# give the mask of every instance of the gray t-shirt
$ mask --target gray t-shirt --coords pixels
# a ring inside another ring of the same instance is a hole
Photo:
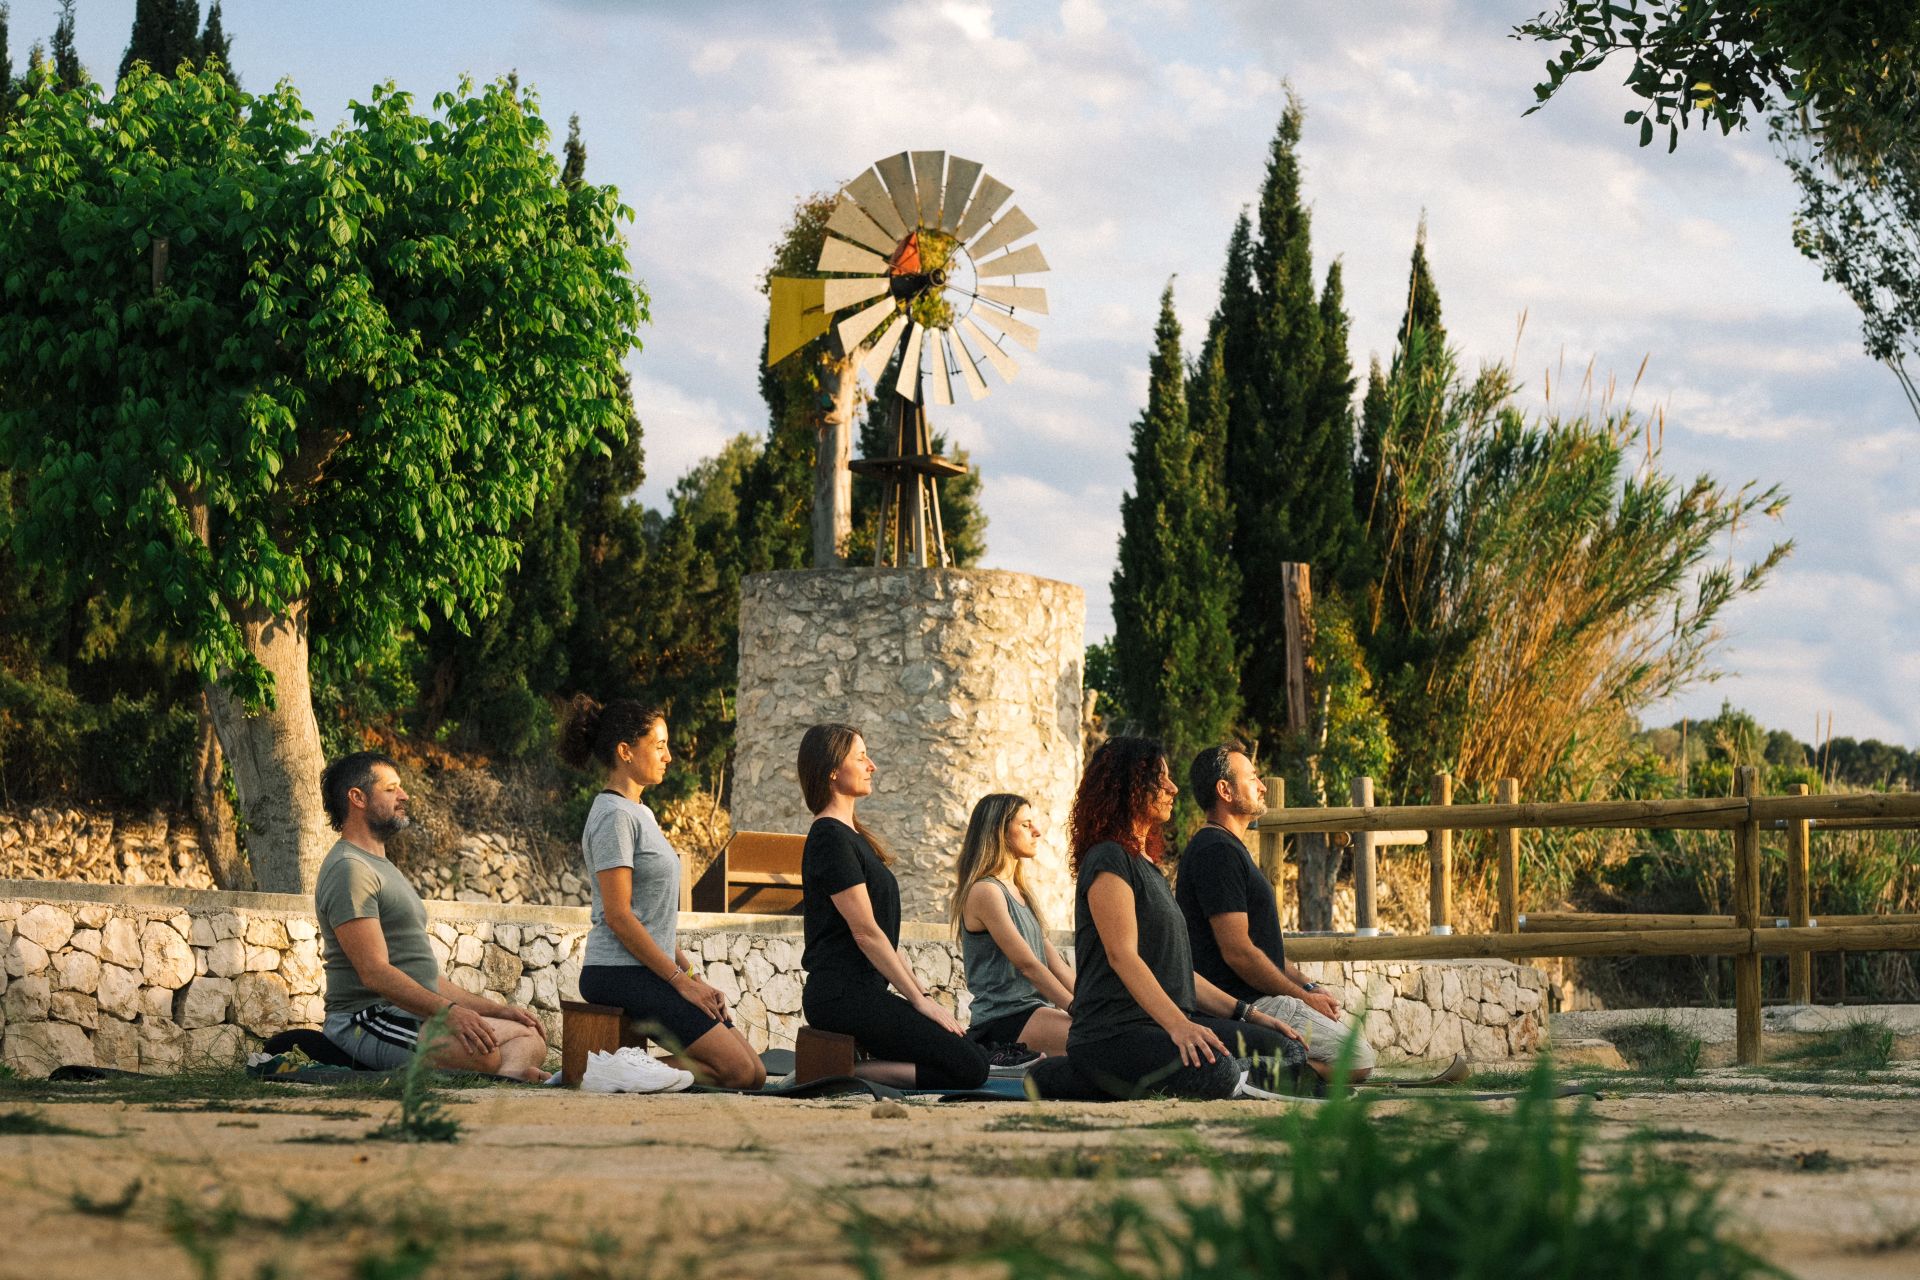
[[[619,867],[632,868],[631,912],[670,959],[676,954],[681,868],[679,856],[667,840],[649,807],[605,790],[596,797],[586,819],[581,842],[592,894],[591,928],[585,944],[584,965],[633,966],[642,965],[606,924],[598,872]]]
[[[370,853],[341,838],[324,857],[316,877],[314,896],[315,911],[321,935],[325,978],[325,1008],[328,1014],[350,1014],[387,1001],[362,983],[350,960],[337,943],[336,929],[339,924],[366,917],[378,917],[391,964],[430,991],[438,989],[439,969],[428,941],[426,910],[416,891],[387,858]]]

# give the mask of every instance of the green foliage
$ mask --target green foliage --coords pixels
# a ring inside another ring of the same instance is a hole
[[[1121,704],[1127,709],[1133,731],[1160,738],[1177,773],[1198,748],[1228,736],[1239,710],[1239,696],[1231,618],[1239,583],[1228,549],[1233,525],[1222,474],[1225,380],[1218,344],[1211,344],[1194,374],[1197,393],[1190,405],[1180,331],[1169,286],[1163,294],[1150,367],[1148,402],[1132,431],[1133,489],[1122,498],[1118,563],[1112,583],[1115,630],[1112,647]]]
[[[1862,1073],[1885,1070],[1891,1060],[1897,1036],[1893,1028],[1883,1021],[1867,1018],[1858,1018],[1835,1030],[1814,1035],[1805,1043],[1782,1052],[1779,1058],[1818,1067]]]
[[[0,1],[0,128],[4,126],[12,110],[13,88],[14,83],[13,64],[9,41],[10,5]]]
[[[1301,804],[1330,799],[1336,804],[1346,803],[1346,784],[1360,776],[1383,780],[1390,778],[1395,752],[1386,713],[1358,639],[1351,612],[1343,598],[1335,592],[1316,602],[1310,664],[1320,701],[1310,712],[1315,739],[1305,744],[1289,744],[1283,756],[1306,763],[1290,780],[1289,797],[1302,796]],[[1377,801],[1385,804],[1387,797],[1379,794]]]
[[[532,102],[501,84],[437,97],[434,118],[414,113],[410,96],[383,85],[334,133],[318,137],[289,85],[252,97],[213,71],[163,79],[135,69],[109,102],[92,85],[61,95],[38,83],[0,146],[0,261],[0,355],[10,374],[0,405],[0,461],[25,476],[26,499],[12,527],[15,551],[27,562],[63,564],[111,592],[154,598],[202,671],[262,700],[271,683],[244,643],[242,616],[282,617],[311,604],[316,658],[340,672],[386,649],[406,626],[429,626],[431,604],[460,627],[485,614],[514,560],[509,529],[552,487],[558,460],[622,429],[619,363],[645,310],[615,227],[624,212],[610,188],[563,189]]]
[[[1704,3],[1675,0],[1561,0],[1555,7],[1516,27],[1514,36],[1555,46],[1544,81],[1535,87],[1536,111],[1576,75],[1597,69],[1617,53],[1632,59],[1624,84],[1646,105],[1626,113],[1625,124],[1638,127],[1641,146],[1652,142],[1657,126],[1668,130],[1670,151],[1697,114],[1702,128],[1715,124],[1726,134],[1785,107],[1817,120],[1830,145],[1854,153],[1912,125],[1916,76],[1920,76],[1920,10],[1906,0],[1710,0]]]
[[[1510,1280],[1515,1277],[1750,1277],[1779,1274],[1734,1241],[1718,1191],[1642,1149],[1630,1149],[1594,1171],[1592,1117],[1560,1110],[1549,1068],[1536,1069],[1511,1111],[1493,1112],[1462,1105],[1429,1104],[1407,1125],[1373,1113],[1374,1100],[1358,1094],[1272,1118],[1270,1136],[1285,1144],[1263,1156],[1222,1161],[1208,1187],[1196,1194],[1165,1181],[1145,1194],[1122,1194],[1078,1213],[1051,1236],[1009,1247],[1002,1254],[1013,1280],[1044,1277],[1222,1277],[1279,1273],[1367,1278],[1424,1275]]]
[[[1087,646],[1084,653],[1083,688],[1097,692],[1096,713],[1109,725],[1128,723],[1133,718],[1124,701],[1115,642],[1112,638]]]
[[[1299,100],[1291,98],[1273,139],[1256,222],[1241,217],[1230,240],[1218,309],[1208,339],[1220,348],[1228,396],[1224,468],[1234,519],[1233,558],[1246,589],[1239,596],[1235,632],[1239,647],[1242,714],[1250,733],[1271,741],[1285,724],[1285,647],[1280,565],[1290,560],[1312,564],[1321,586],[1340,580],[1357,548],[1352,482],[1354,431],[1350,401],[1352,386],[1340,276],[1336,265],[1316,297],[1308,211],[1303,200],[1297,151],[1304,118]]]

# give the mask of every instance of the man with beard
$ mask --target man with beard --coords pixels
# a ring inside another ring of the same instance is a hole
[[[386,856],[386,843],[409,826],[408,801],[393,760],[377,752],[356,752],[333,762],[322,774],[323,805],[331,826],[342,834],[321,863],[315,885],[315,909],[322,938],[326,986],[325,1036],[365,1068],[385,1070],[403,1066],[413,1057],[423,1022],[444,1012],[446,1033],[431,1055],[433,1065],[543,1082],[547,1047],[541,1025],[531,1012],[465,991],[442,977],[428,941],[426,912],[418,894]]]
[[[1195,971],[1239,1001],[1235,1016],[1244,1018],[1246,1009],[1258,1009],[1302,1032],[1308,1043],[1308,1065],[1324,1078],[1330,1074],[1342,1047],[1352,1039],[1350,1080],[1365,1079],[1375,1064],[1375,1052],[1358,1030],[1341,1024],[1338,1000],[1286,960],[1276,894],[1244,843],[1251,821],[1266,811],[1266,791],[1243,744],[1230,742],[1200,751],[1189,769],[1189,786],[1208,819],[1186,845],[1179,859],[1176,898],[1187,926]]]

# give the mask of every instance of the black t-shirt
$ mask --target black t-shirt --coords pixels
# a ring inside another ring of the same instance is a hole
[[[1077,967],[1069,1042],[1070,1053],[1126,1032],[1154,1028],[1157,1024],[1134,998],[1110,964],[1088,904],[1088,890],[1098,876],[1109,872],[1123,878],[1134,892],[1137,952],[1171,999],[1184,1011],[1195,1008],[1192,959],[1185,927],[1165,877],[1155,865],[1112,841],[1089,848],[1080,858],[1075,903],[1075,959]]]
[[[875,919],[892,945],[899,945],[900,901],[896,878],[862,835],[838,819],[823,817],[815,819],[805,839],[801,864],[804,938],[803,964],[810,983],[824,975],[833,983],[886,987],[886,980],[861,951],[844,917],[831,900],[833,895],[865,883]]]
[[[1277,966],[1284,966],[1284,940],[1275,892],[1242,841],[1217,826],[1205,826],[1190,839],[1180,857],[1176,898],[1189,933],[1195,971],[1237,999],[1252,1001],[1273,993],[1260,991],[1242,978],[1225,960],[1210,923],[1214,915],[1245,912],[1249,941]]]

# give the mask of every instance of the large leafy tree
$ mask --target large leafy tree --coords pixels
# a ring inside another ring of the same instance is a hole
[[[1628,0],[1626,4],[1563,0],[1514,33],[1555,47],[1545,81],[1536,86],[1537,110],[1571,79],[1622,56],[1627,62],[1626,85],[1644,104],[1625,115],[1645,146],[1664,128],[1670,151],[1693,120],[1727,131],[1765,121],[1803,194],[1793,240],[1861,310],[1866,352],[1892,369],[1918,418],[1920,393],[1908,363],[1920,358],[1920,135],[1920,6],[1907,0]]]
[[[1194,373],[1197,395],[1190,402],[1179,326],[1169,287],[1162,296],[1151,359],[1147,405],[1134,425],[1131,456],[1133,487],[1121,500],[1122,529],[1112,589],[1115,630],[1113,646],[1122,702],[1139,730],[1161,738],[1178,768],[1200,745],[1223,738],[1232,728],[1240,706],[1231,619],[1239,579],[1226,549],[1233,526],[1221,472],[1225,418],[1225,369],[1217,346],[1209,346]]]
[[[1240,594],[1235,629],[1241,652],[1241,692],[1245,722],[1262,740],[1274,741],[1285,728],[1286,651],[1281,593],[1273,588],[1286,561],[1312,564],[1320,587],[1339,580],[1355,551],[1358,535],[1353,509],[1351,375],[1346,346],[1346,325],[1337,266],[1316,292],[1309,213],[1302,200],[1298,154],[1305,113],[1298,99],[1290,99],[1272,142],[1256,220],[1240,219],[1230,240],[1221,296],[1209,340],[1220,345],[1230,397],[1225,446],[1225,478],[1234,513],[1233,556],[1246,589]]]
[[[0,462],[24,477],[24,502],[11,524],[15,553],[160,602],[199,671],[214,683],[213,710],[247,820],[255,874],[263,889],[304,889],[327,843],[315,785],[321,754],[309,687],[309,659],[341,667],[383,650],[434,606],[459,625],[486,613],[517,551],[507,532],[551,486],[559,458],[621,429],[620,362],[645,311],[616,226],[623,212],[611,189],[562,187],[534,103],[503,84],[439,95],[429,117],[392,86],[379,87],[335,132],[318,136],[290,85],[251,97],[214,71],[163,79],[135,68],[110,101],[92,84],[62,95],[40,80],[0,145],[0,365]]]

